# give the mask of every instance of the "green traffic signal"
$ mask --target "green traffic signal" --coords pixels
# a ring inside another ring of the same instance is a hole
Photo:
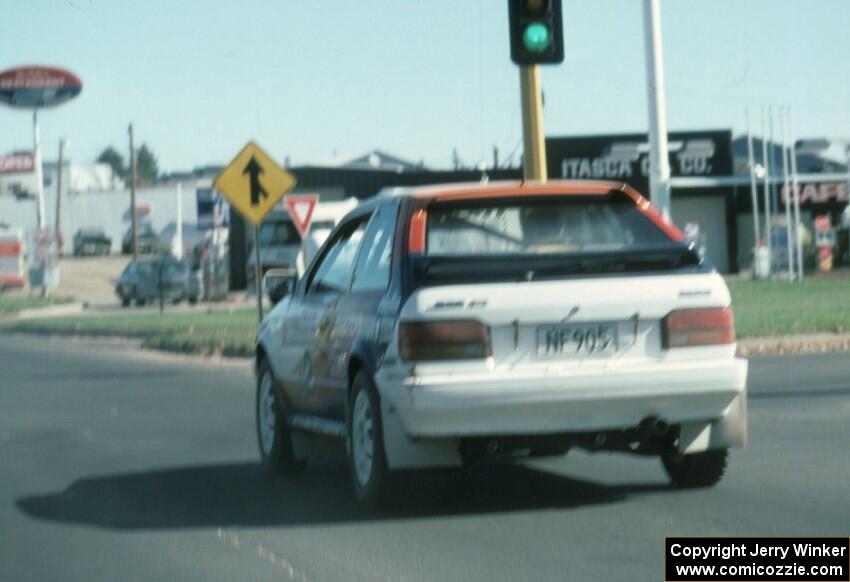
[[[541,22],[535,22],[528,25],[525,29],[523,33],[522,39],[524,47],[528,50],[535,53],[540,53],[544,51],[549,47],[551,40],[551,36],[549,28]]]
[[[525,66],[562,63],[564,59],[564,36],[563,29],[562,0],[508,0],[511,60],[518,65]]]

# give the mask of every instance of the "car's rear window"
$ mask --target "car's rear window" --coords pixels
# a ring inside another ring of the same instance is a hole
[[[433,205],[428,212],[427,239],[427,255],[439,255],[558,254],[624,250],[639,246],[668,243],[670,239],[629,200],[620,199],[570,196],[542,199],[473,201]]]

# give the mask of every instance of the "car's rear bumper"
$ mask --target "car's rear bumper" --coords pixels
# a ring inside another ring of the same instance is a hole
[[[617,429],[635,427],[646,417],[656,417],[670,424],[709,422],[723,418],[734,401],[746,391],[747,361],[735,358],[651,362],[625,367],[567,371],[557,374],[534,376],[526,372],[503,372],[487,374],[449,374],[395,378],[390,374],[378,374],[376,380],[382,399],[397,415],[404,432],[412,438],[455,437],[483,435],[536,434]]]

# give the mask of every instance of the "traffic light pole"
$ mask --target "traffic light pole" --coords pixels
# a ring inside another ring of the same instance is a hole
[[[523,139],[524,148],[523,153],[523,180],[545,182],[547,178],[547,165],[544,139],[542,97],[540,83],[539,67],[535,65],[519,66],[520,75]]]

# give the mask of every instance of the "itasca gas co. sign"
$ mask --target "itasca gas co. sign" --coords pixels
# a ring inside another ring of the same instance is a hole
[[[550,175],[566,179],[600,179],[624,181],[642,190],[646,185],[649,173],[649,145],[647,136],[643,134],[551,138],[547,140],[547,152]],[[732,171],[731,146],[731,131],[701,131],[697,132],[674,132],[669,134],[669,157],[672,176],[707,176],[730,175]]]

